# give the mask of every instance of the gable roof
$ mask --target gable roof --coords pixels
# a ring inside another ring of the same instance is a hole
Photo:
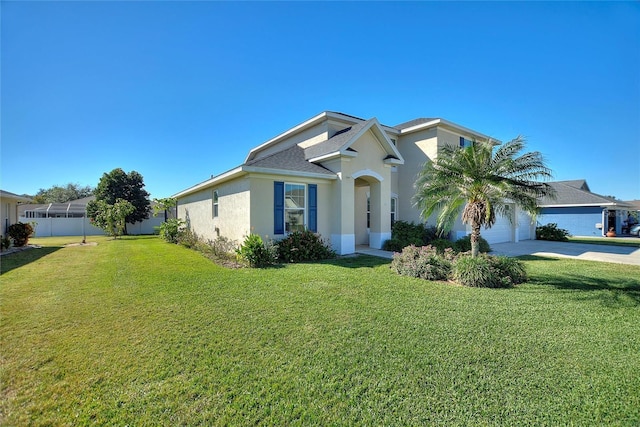
[[[625,203],[608,197],[599,195],[588,190],[588,186],[585,180],[573,180],[569,181],[565,181],[547,182],[555,191],[556,195],[555,199],[547,197],[543,198],[538,205],[541,207],[619,207],[624,208],[628,207]]]
[[[573,180],[557,181],[557,183],[559,183],[590,192],[590,189],[585,179],[581,179],[577,180]]]
[[[417,118],[394,126],[392,126],[396,129],[401,130],[412,127],[422,124],[437,120],[436,118]]]
[[[364,122],[355,124],[340,131],[327,140],[310,146],[305,149],[305,159],[311,162],[319,161],[330,157],[342,155],[354,155],[355,151],[350,146],[363,135],[366,131],[372,131],[376,138],[380,143],[383,149],[387,154],[384,161],[388,163],[399,164],[403,164],[404,160],[393,143],[389,139],[376,118],[373,118]]]
[[[264,157],[244,163],[244,166],[250,166],[254,168],[272,169],[321,174],[335,177],[335,173],[321,166],[306,160],[305,150],[296,145],[286,149]]]
[[[10,199],[14,200],[18,202],[27,202],[31,201],[31,197],[30,196],[22,195],[18,195],[4,190],[0,190],[0,199]]]
[[[344,146],[356,135],[360,132],[367,122],[363,122],[344,129],[338,132],[333,136],[327,140],[310,146],[304,149],[305,157],[307,160],[324,156],[338,151]]]

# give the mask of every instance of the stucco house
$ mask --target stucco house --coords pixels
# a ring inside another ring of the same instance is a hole
[[[27,203],[32,200],[28,197],[18,195],[4,190],[0,190],[0,203],[1,209],[0,213],[2,222],[1,235],[6,236],[8,227],[18,222],[18,204]]]
[[[222,236],[240,241],[251,232],[277,240],[292,231],[305,228],[321,234],[339,254],[354,253],[357,245],[368,245],[373,248],[381,248],[384,242],[391,237],[391,225],[396,220],[421,222],[419,211],[411,204],[416,176],[426,162],[437,157],[439,149],[446,145],[464,146],[472,142],[493,139],[481,133],[440,118],[420,118],[393,126],[382,125],[376,118],[364,119],[341,113],[325,111],[291,128],[251,150],[241,165],[173,195],[178,201],[177,213],[201,238],[210,239]],[[501,218],[491,230],[483,230],[483,236],[491,243],[528,239],[533,236],[531,218],[514,207],[511,218]],[[468,234],[471,230],[458,221],[453,232],[454,239]]]
[[[613,228],[617,234],[622,233],[628,213],[633,209],[628,203],[591,192],[585,179],[551,182],[547,183],[552,186],[556,193],[556,199],[546,198],[541,200],[539,204],[541,211],[537,218],[538,224],[543,225],[550,223],[556,223],[559,227],[567,230],[571,235],[580,236],[604,236],[609,229]]]

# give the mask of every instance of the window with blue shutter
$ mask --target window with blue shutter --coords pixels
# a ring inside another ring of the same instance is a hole
[[[284,234],[284,182],[280,182],[276,181],[274,184],[274,235]]]

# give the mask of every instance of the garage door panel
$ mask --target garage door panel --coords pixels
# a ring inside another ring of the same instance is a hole
[[[481,232],[482,237],[486,239],[490,244],[499,243],[510,242],[512,238],[512,225],[508,218],[504,217],[498,216],[494,225],[489,229],[482,229]]]

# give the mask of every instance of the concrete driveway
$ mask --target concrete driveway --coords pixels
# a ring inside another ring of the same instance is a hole
[[[516,243],[500,243],[491,245],[492,250],[491,254],[512,256],[531,255],[550,257],[559,257],[624,264],[636,265],[640,265],[640,248],[634,247],[616,246],[578,243],[543,241],[541,240],[527,240]]]

